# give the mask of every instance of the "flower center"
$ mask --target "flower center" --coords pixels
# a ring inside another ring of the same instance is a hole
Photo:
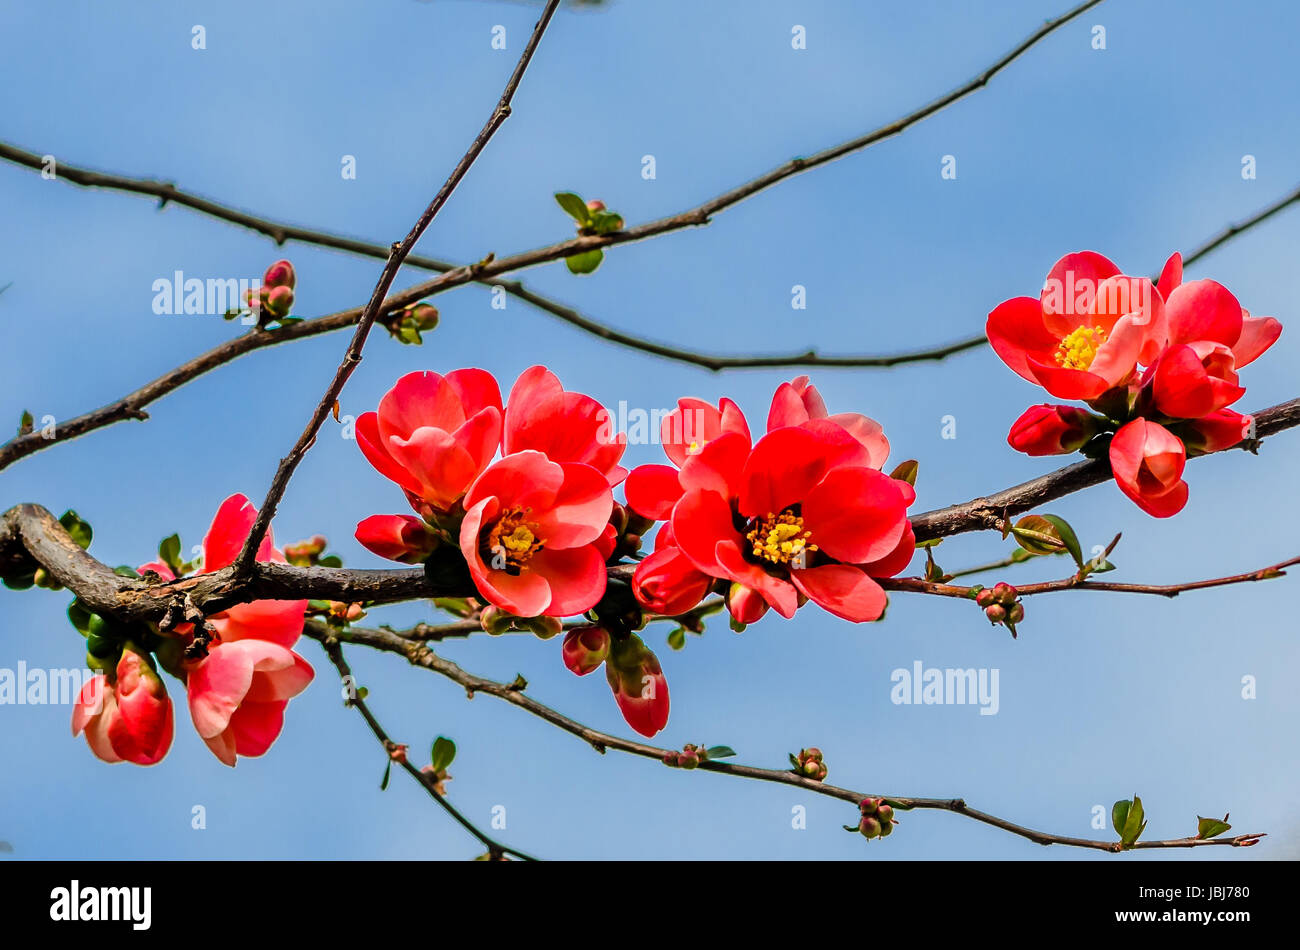
[[[516,575],[520,573],[532,556],[544,547],[544,542],[538,535],[539,525],[526,519],[532,509],[513,508],[503,514],[489,530],[486,538],[484,559],[489,561],[494,569],[503,570]]]
[[[1059,343],[1055,357],[1056,362],[1065,369],[1087,370],[1095,359],[1098,349],[1107,339],[1107,333],[1101,326],[1087,327],[1081,326],[1072,331]]]
[[[817,551],[817,545],[808,543],[812,533],[805,530],[803,518],[788,507],[776,515],[769,512],[765,518],[755,520],[745,536],[751,545],[751,552],[754,557],[772,564],[788,564],[792,561],[802,560],[806,553]]]

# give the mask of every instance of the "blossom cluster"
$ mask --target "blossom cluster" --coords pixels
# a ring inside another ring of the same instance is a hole
[[[1245,392],[1237,372],[1264,353],[1282,332],[1275,318],[1252,316],[1228,289],[1213,280],[1183,281],[1182,255],[1171,255],[1157,281],[1124,275],[1114,263],[1094,251],[1067,254],[1052,267],[1039,297],[1015,297],[994,308],[987,320],[987,335],[995,351],[1012,370],[1057,398],[1084,401],[1092,411],[1074,406],[1046,404],[1029,408],[1013,425],[1007,438],[1012,447],[1033,456],[1064,454],[1079,450],[1094,456],[1107,455],[1120,490],[1148,514],[1162,518],[1178,513],[1188,501],[1188,488],[1182,477],[1187,457],[1232,447],[1253,434],[1253,419],[1230,408]]]
[[[788,619],[808,599],[852,622],[877,620],[885,610],[885,593],[876,580],[904,570],[916,546],[906,510],[916,496],[909,481],[882,473],[890,448],[879,424],[858,413],[831,414],[806,376],[781,385],[773,398],[764,435],[755,441],[742,411],[728,398],[716,405],[686,397],[661,422],[662,445],[670,464],[642,465],[630,474],[619,465],[627,439],[611,430],[608,412],[590,396],[566,391],[551,371],[538,365],[522,373],[503,402],[496,380],[481,368],[405,375],[355,426],[359,448],[374,467],[401,488],[415,514],[374,515],[359,522],[355,537],[374,554],[407,563],[423,563],[432,578],[467,573],[496,631],[513,615],[523,628],[536,629],[534,618],[588,615],[592,623],[568,632],[562,656],[569,669],[582,676],[602,665],[628,724],[651,736],[667,721],[668,692],[658,660],[634,633],[652,615],[680,616],[698,606],[710,592],[722,593],[736,625],[755,622],[770,608]],[[643,535],[657,525],[652,552],[637,563],[626,598],[609,588],[608,569],[625,555],[637,557]],[[626,506],[615,501],[612,490],[625,481]]]
[[[123,630],[98,615],[87,615],[89,661],[104,673],[89,680],[75,702],[72,721],[73,735],[84,733],[91,751],[103,761],[153,765],[167,755],[174,735],[172,704],[158,668],[184,683],[191,719],[199,736],[221,762],[234,767],[239,756],[261,756],[281,734],[287,702],[306,688],[314,675],[311,666],[293,650],[303,630],[307,601],[260,600],[231,607],[205,618],[201,629],[193,622],[182,622],[164,630],[155,625]],[[235,561],[249,534],[258,512],[244,495],[235,493],[221,504],[203,541],[200,556],[204,571],[217,571]],[[157,561],[140,565],[139,575],[169,582],[178,576],[173,564]],[[257,561],[286,561],[268,532],[257,553]]]

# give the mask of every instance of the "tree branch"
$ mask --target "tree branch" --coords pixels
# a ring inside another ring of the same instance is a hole
[[[506,855],[513,855],[523,860],[530,861],[536,860],[525,853],[499,843],[481,831],[450,803],[436,787],[436,779],[411,764],[404,755],[395,759],[391,757],[398,748],[372,713],[356,689],[352,687],[346,704],[358,710],[390,757],[390,761],[395,761],[425,789],[432,799],[487,848],[489,857],[499,859]],[[344,657],[338,640],[326,633],[313,638],[318,640],[338,672],[341,680],[345,685],[356,683],[351,670]]]
[[[1011,488],[961,504],[918,514],[911,519],[918,542],[977,530],[1002,529],[1007,519],[1049,501],[1110,479],[1111,475],[1109,461],[1105,458],[1079,462]],[[1260,439],[1300,424],[1300,397],[1255,413],[1256,435]]]
[[[388,631],[351,627],[340,631],[318,621],[309,621],[304,634],[322,642],[331,638],[404,656],[412,665],[433,671],[461,685],[470,697],[480,692],[506,701],[579,738],[602,754],[611,749],[645,758],[661,760],[670,750],[626,739],[592,729],[535,700],[517,686],[479,677],[466,671],[453,662],[437,655],[425,644],[408,640]],[[1117,853],[1125,849],[1118,842],[1069,837],[1035,830],[968,806],[964,800],[869,794],[812,780],[788,770],[772,770],[706,759],[698,767],[703,771],[782,784],[856,804],[868,797],[882,797],[899,810],[943,810],[1001,829],[1043,845],[1055,844]],[[1249,846],[1264,835],[1255,833],[1226,838],[1197,839],[1192,838],[1139,842],[1133,847],[1147,849],[1211,846]]]
[[[877,129],[807,157],[796,158],[693,209],[587,245],[593,247],[638,240],[690,226],[707,224],[711,216],[785,179],[890,138],[986,85],[994,76],[1053,31],[1103,1],[1088,0],[1060,16],[1050,20],[980,74],[950,92]],[[785,355],[745,357],[707,354],[652,341],[612,329],[572,309],[533,292],[518,282],[495,279],[497,271],[470,277],[472,281],[500,287],[568,323],[608,341],[648,353],[714,370],[747,367],[887,367],[906,363],[941,359],[986,343],[983,335],[934,348],[883,356],[820,356],[813,350]],[[57,175],[76,184],[158,197],[160,208],[172,202],[271,237],[279,245],[291,240],[386,260],[391,256],[391,248],[326,232],[269,220],[178,189],[173,183],[108,174],[59,163]],[[0,158],[41,172],[46,167],[43,156],[0,142]],[[467,269],[431,258],[408,257],[407,263],[443,273]]]
[[[241,576],[234,566],[159,584],[120,576],[80,548],[49,511],[38,505],[21,504],[0,515],[0,571],[9,575],[27,567],[44,566],[54,579],[77,594],[89,609],[125,620],[154,622],[187,605],[211,614],[251,600],[311,598],[356,603],[384,604],[443,596],[474,596],[474,591],[434,586],[423,569],[363,570],[317,567],[303,568],[275,562],[256,562]],[[919,540],[978,530],[999,530],[1011,516],[1109,478],[1105,460],[1081,462],[988,497],[915,516],[912,521]],[[1300,424],[1299,398],[1255,413],[1259,440]],[[636,567],[626,563],[609,568],[611,576],[624,576]]]
[[[289,481],[301,460],[314,442],[321,425],[336,405],[339,395],[362,358],[362,352],[370,330],[382,307],[386,296],[404,260],[498,129],[511,114],[511,102],[537,47],[559,4],[559,0],[548,1],[490,117],[448,178],[401,243],[393,247],[369,301],[359,319],[358,325],[348,349],[329,386],[296,444],[280,463],[243,548],[232,565],[237,576],[246,576],[254,564],[256,555]]]

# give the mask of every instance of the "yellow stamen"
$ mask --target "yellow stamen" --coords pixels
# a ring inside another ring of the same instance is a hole
[[[805,531],[802,517],[794,514],[789,508],[776,515],[770,513],[747,532],[746,539],[751,543],[751,553],[756,557],[774,564],[787,564],[817,550],[817,545],[808,543],[812,532]]]
[[[492,568],[503,569],[516,574],[525,569],[526,562],[538,551],[544,547],[544,541],[538,537],[539,525],[525,519],[529,511],[514,508],[504,513],[488,532],[485,545]]]
[[[1081,326],[1072,331],[1059,342],[1055,359],[1058,364],[1066,369],[1085,370],[1089,369],[1100,347],[1107,339],[1107,333],[1101,326],[1089,327]]]

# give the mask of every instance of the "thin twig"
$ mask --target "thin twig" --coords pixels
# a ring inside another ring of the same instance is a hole
[[[585,741],[601,754],[612,749],[645,758],[660,760],[671,750],[597,731],[531,698],[516,686],[478,677],[435,653],[425,645],[407,640],[387,631],[352,627],[338,631],[318,621],[309,621],[304,633],[315,640],[330,637],[403,656],[413,665],[433,671],[461,685],[469,696],[482,692],[508,702]],[[782,784],[856,804],[868,797],[883,797],[900,810],[944,810],[987,824],[1043,845],[1056,844],[1117,853],[1126,849],[1119,842],[1069,837],[1035,830],[968,806],[963,799],[941,799],[869,794],[812,780],[788,770],[772,770],[707,759],[700,763],[701,771]],[[1147,849],[1194,847],[1210,845],[1249,846],[1264,835],[1256,833],[1226,838],[1199,839],[1191,838],[1139,842],[1133,847]]]
[[[297,466],[315,441],[319,429],[333,409],[342,390],[361,359],[367,337],[394,279],[404,260],[498,129],[511,114],[511,102],[537,47],[559,4],[559,0],[549,0],[528,41],[490,117],[447,179],[401,243],[393,247],[344,357],[327,389],[294,447],[280,463],[243,548],[233,563],[236,576],[245,576],[255,562],[257,552],[285,490]]]
[[[711,216],[783,180],[895,136],[915,124],[976,91],[1051,32],[1103,1],[1089,0],[1048,22],[971,80],[919,108],[865,134],[806,157],[796,158],[688,211],[586,244],[587,248],[639,240],[691,226],[707,225]],[[785,355],[744,357],[707,354],[668,345],[614,330],[586,317],[574,309],[545,298],[517,282],[495,279],[497,271],[470,274],[469,281],[495,285],[567,322],[608,341],[671,359],[715,370],[746,367],[886,367],[920,361],[938,360],[987,343],[982,335],[938,347],[890,355],[822,356],[811,350]],[[303,228],[266,219],[177,188],[173,183],[108,174],[65,164],[57,165],[59,176],[84,187],[100,187],[157,197],[160,208],[170,201],[269,236],[279,244],[292,240],[388,260],[391,248],[322,231]],[[46,166],[43,156],[0,142],[0,158],[43,172]],[[441,272],[468,270],[437,259],[409,257],[407,263]],[[569,255],[556,254],[533,263]]]
[[[394,760],[426,790],[433,800],[486,847],[490,856],[496,860],[505,855],[514,855],[522,860],[531,861],[536,860],[530,855],[496,841],[477,828],[437,790],[435,778],[418,769],[403,756]],[[345,684],[356,683],[352,672],[343,655],[339,640],[329,635],[329,626],[322,623],[325,632],[313,635],[321,644]],[[389,755],[398,747],[372,713],[356,689],[351,689],[347,704],[357,709]]]
[[[1070,590],[1117,592],[1155,595],[1173,598],[1184,592],[1242,583],[1255,582],[1285,576],[1285,569],[1300,563],[1300,557],[1294,557],[1279,563],[1251,571],[1224,577],[1165,585],[1111,582],[1090,580],[1077,574],[1067,578],[1045,582],[1016,585],[1016,590],[1020,596],[1026,596]],[[969,599],[981,588],[931,581],[917,577],[899,577],[878,580],[884,589]]]

